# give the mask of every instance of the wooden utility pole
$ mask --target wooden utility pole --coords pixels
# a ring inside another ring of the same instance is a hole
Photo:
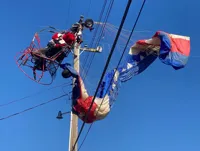
[[[76,141],[78,134],[78,116],[74,114],[73,113],[71,110],[71,115],[70,119],[71,117],[70,124],[70,129],[69,144],[69,151],[72,151],[73,148],[73,151],[77,151],[77,142],[75,146],[74,145]],[[79,72],[79,59],[80,49],[80,45],[77,43],[76,42],[74,49],[74,68],[77,72],[78,74]],[[73,80],[73,87],[75,82],[75,77]],[[72,95],[72,105],[73,103],[73,98],[74,98]],[[73,93],[72,94],[73,96]]]
[[[78,116],[74,114],[73,113],[71,110],[70,130],[69,143],[69,151],[77,151],[77,142],[75,146],[75,143],[78,136]],[[74,49],[74,68],[77,72],[78,74],[79,72],[79,66],[80,50],[81,50],[94,53],[100,53],[102,51],[102,47],[92,48],[81,48],[79,44],[76,43]],[[73,87],[75,82],[75,77],[73,80]],[[74,98],[72,95],[72,103],[73,105],[73,100]],[[72,94],[73,96],[73,91]]]

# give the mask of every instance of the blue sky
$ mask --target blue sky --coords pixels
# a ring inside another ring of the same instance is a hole
[[[143,38],[150,38],[155,31],[159,30],[163,30],[170,33],[185,35],[191,37],[191,55],[187,65],[183,70],[176,71],[169,66],[164,65],[158,60],[151,65],[148,69],[123,85],[121,89],[117,100],[111,112],[107,118],[94,124],[81,150],[86,151],[94,150],[96,151],[105,150],[126,151],[130,150],[141,151],[200,151],[200,122],[199,118],[200,114],[199,107],[200,109],[200,82],[199,73],[200,57],[198,35],[200,24],[198,20],[200,16],[199,10],[200,2],[196,1],[176,0],[171,0],[165,1],[155,0],[153,1],[147,1],[140,19],[136,28],[137,32],[147,30],[152,32],[142,33],[138,33],[133,36],[134,39]],[[71,24],[79,19],[80,14],[87,15],[89,0],[81,1],[75,0],[71,1],[71,6],[69,11],[69,0],[51,1],[28,1],[22,0],[14,1],[9,1],[3,0],[0,5],[1,31],[1,55],[0,64],[2,65],[0,82],[1,84],[1,104],[32,94],[39,91],[43,91],[43,93],[38,94],[17,103],[8,106],[0,107],[0,118],[43,102],[63,94],[70,91],[70,87],[47,90],[52,87],[69,81],[62,78],[59,72],[52,86],[42,86],[28,79],[17,67],[14,60],[16,53],[27,47],[32,39],[33,34],[44,27],[50,25],[62,29],[67,29]],[[3,151],[43,151],[68,150],[69,124],[69,116],[65,116],[63,120],[59,121],[55,118],[58,110],[69,111],[69,99],[66,97],[36,109],[0,122],[0,149]],[[92,95],[97,85],[98,80],[103,69],[103,65],[109,52],[108,48],[104,47],[103,54],[96,54],[86,81],[86,86]],[[127,1],[116,0],[109,18],[108,22],[117,26],[119,25]],[[131,29],[143,0],[133,1],[124,28]],[[97,21],[104,1],[95,1],[93,0],[88,15],[88,16]],[[119,51],[116,51],[112,60],[112,64],[110,68],[114,66],[119,56]],[[82,60],[88,55],[83,53]],[[84,130],[83,135],[87,130],[88,124]],[[99,61],[103,62],[100,66]]]

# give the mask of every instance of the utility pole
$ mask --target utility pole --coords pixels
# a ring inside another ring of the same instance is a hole
[[[74,145],[78,135],[78,116],[74,114],[73,113],[71,110],[70,129],[69,144],[69,151],[72,151],[72,150],[74,146],[74,150],[73,151],[77,151],[77,142],[75,146]],[[79,72],[79,63],[80,49],[80,45],[77,43],[76,42],[74,49],[74,68],[77,72],[78,74]],[[73,81],[73,85],[74,87],[75,80],[74,78]],[[72,95],[72,105],[73,103],[73,98],[74,98]],[[73,96],[73,93],[72,94]]]
[[[77,141],[78,133],[78,116],[71,111],[70,128],[69,145],[69,151],[77,151],[78,149],[76,141]],[[86,48],[88,47],[81,48],[80,44],[76,42],[74,48],[74,53],[73,51],[74,57],[74,71],[75,69],[77,73],[81,73],[78,71],[80,70],[79,67],[79,63],[80,53],[81,55],[80,50],[84,51],[93,52],[93,53],[96,52],[101,52],[102,50],[102,48],[98,46],[96,49],[92,48]],[[86,21],[85,22],[85,26],[87,25],[87,28],[89,28],[89,24],[92,28],[93,24],[91,21],[92,20],[87,20],[87,24]],[[77,99],[73,96],[74,94],[72,91],[72,104],[73,106],[73,101],[76,101],[73,99]],[[83,16],[81,16],[79,23],[82,23],[83,21]],[[73,82],[73,88],[75,85],[75,80],[76,80],[74,77]],[[82,36],[82,32],[78,33]]]
[[[70,128],[69,145],[69,151],[72,151],[73,148],[73,151],[77,151],[77,142],[75,146],[74,145],[78,136],[78,116],[71,111]],[[79,72],[79,62],[80,54],[80,50],[90,52],[96,53],[100,53],[102,51],[102,47],[99,47],[99,45],[96,49],[94,48],[85,48],[87,47],[81,48],[80,45],[77,43],[76,42],[74,49],[74,68],[77,72],[78,74]],[[73,87],[75,82],[75,77],[73,80]],[[72,105],[73,103],[73,98],[74,98],[72,95]],[[73,96],[73,93],[72,94]]]

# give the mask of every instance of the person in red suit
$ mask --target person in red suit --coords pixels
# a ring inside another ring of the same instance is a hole
[[[106,118],[110,111],[114,100],[113,101],[113,96],[117,97],[116,96],[115,91],[118,91],[119,86],[118,88],[117,84],[119,75],[119,72],[116,72],[115,74],[114,69],[113,71],[106,74],[105,78],[102,82],[101,84],[102,88],[100,88],[96,97],[89,95],[82,79],[79,75],[74,75],[75,79],[76,77],[75,84],[73,90],[73,99],[72,97],[73,102],[73,106],[72,111],[83,121],[87,123],[92,123],[96,121],[102,120],[102,119]],[[110,85],[111,86],[105,86],[105,82]],[[91,107],[91,109],[89,111],[90,105]],[[112,80],[112,78],[113,74],[114,76]],[[94,103],[93,100],[93,98],[94,99]],[[110,82],[111,80],[111,84]]]
[[[67,55],[71,49],[73,49],[75,43],[80,44],[83,42],[82,37],[82,32],[84,28],[84,27],[89,29],[90,31],[93,30],[93,25],[94,23],[92,19],[86,19],[84,23],[83,21],[83,17],[81,17],[79,21],[79,22],[73,24],[70,29],[69,31],[60,32],[54,33],[51,39],[48,43],[46,47],[38,50],[35,54],[38,54],[34,56],[35,62],[35,69],[37,69],[41,70],[41,69],[43,65],[46,60],[43,58],[49,58],[56,61],[60,64]]]

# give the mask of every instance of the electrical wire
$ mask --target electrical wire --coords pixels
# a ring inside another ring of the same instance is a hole
[[[97,40],[96,44],[93,46],[96,47],[99,45],[101,39],[102,39],[104,31],[105,31],[106,24],[109,16],[112,8],[113,6],[114,0],[113,0],[109,2],[111,3],[109,4],[105,19],[104,18],[104,23],[102,27],[100,32],[100,36],[98,36],[99,38]],[[84,73],[86,73],[84,78],[83,76],[83,81],[85,79],[90,69],[92,63],[95,56],[95,53],[93,53],[92,56],[92,58],[91,58],[86,72]]]
[[[89,0],[89,5],[86,13],[86,17],[88,17],[89,12],[90,12],[92,1],[93,0]]]
[[[67,82],[69,83],[66,83],[59,85],[53,87],[46,90],[44,90],[31,94],[26,96],[19,99],[14,100],[0,105],[0,108],[6,106],[7,106],[14,103],[24,100],[33,96],[36,95],[43,93],[46,91],[47,91],[61,87],[63,87],[67,86],[72,85],[71,82]]]
[[[125,52],[127,48],[128,44],[130,41],[132,36],[137,24],[141,14],[146,1],[147,0],[144,0],[139,12],[136,20],[134,24],[131,32],[128,39],[125,47],[118,63],[116,69],[118,69],[119,66],[121,62]],[[88,135],[91,128],[93,124],[94,123],[92,123],[89,128],[80,146],[78,150],[79,151],[82,146],[83,145],[85,140],[86,140],[87,136]],[[104,100],[105,99],[103,99],[98,109],[97,113],[98,115],[98,112]],[[116,70],[112,78],[112,80],[110,81],[112,81],[115,75],[116,71],[118,70]],[[107,87],[106,94],[108,92],[108,88]],[[111,85],[111,82],[110,83],[109,85]]]
[[[132,2],[132,0],[129,0],[126,7],[123,17],[121,21],[120,26],[115,39],[109,55],[105,66],[99,82],[94,96],[91,104],[85,117],[84,120],[85,121],[86,121],[88,117],[88,113],[89,113],[91,109],[93,104],[94,104],[94,101],[98,92],[98,90],[100,86],[102,81],[107,69],[113,53],[116,45],[119,38],[119,36],[120,34],[125,21],[130,7]],[[82,125],[80,131],[76,140],[73,146],[72,151],[74,151],[75,146],[78,140],[79,139],[85,125],[85,123],[84,121]]]
[[[71,0],[69,0],[68,10],[67,15],[67,25],[68,25],[70,18],[70,12],[71,4]]]
[[[78,151],[80,150],[84,143],[92,127],[93,123],[91,123],[86,134],[85,135],[85,136],[78,149]]]
[[[23,113],[34,109],[47,104],[54,101],[59,99],[63,97],[68,95],[69,94],[65,94],[63,95],[62,95],[53,99],[50,100],[37,105],[26,109],[22,111],[12,114],[2,118],[0,118],[0,120],[4,120],[12,117]]]
[[[104,1],[99,17],[98,22],[101,22],[103,15],[104,12],[107,4],[107,0],[104,0]],[[90,43],[89,47],[92,47],[95,39],[97,35],[99,27],[101,26],[97,25],[97,27],[96,27],[92,38]],[[87,54],[83,62],[85,62],[83,64],[83,68],[87,67],[86,66],[86,64],[90,54]],[[83,82],[84,80],[86,78],[83,78]],[[87,76],[85,75],[84,75],[85,77]]]

